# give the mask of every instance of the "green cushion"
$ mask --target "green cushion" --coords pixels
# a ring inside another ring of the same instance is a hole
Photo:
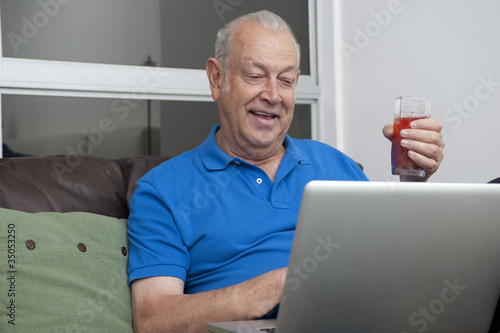
[[[0,208],[0,332],[133,332],[132,325],[130,297],[126,271],[128,255],[127,220],[80,212],[60,213],[28,213]]]

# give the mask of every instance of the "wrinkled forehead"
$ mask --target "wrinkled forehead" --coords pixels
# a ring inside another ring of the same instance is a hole
[[[297,47],[294,39],[290,33],[285,31],[274,32],[255,23],[243,23],[238,26],[233,37],[232,44],[232,50],[230,58],[241,59],[250,59],[255,57],[262,58],[266,58],[290,62],[298,68],[298,58]]]

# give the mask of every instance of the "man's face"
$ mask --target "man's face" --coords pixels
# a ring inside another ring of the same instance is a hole
[[[293,118],[295,99],[295,90],[299,75],[297,52],[292,36],[285,32],[275,34],[255,24],[243,24],[238,27],[233,40],[233,51],[229,56],[227,72],[224,78],[224,88],[220,91],[219,106],[222,127],[225,138],[238,146],[246,149],[272,147],[282,143]]]

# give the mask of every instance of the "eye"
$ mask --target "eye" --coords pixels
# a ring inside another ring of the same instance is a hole
[[[288,78],[282,78],[281,81],[282,83],[283,81],[284,85],[291,87],[294,85],[295,81],[294,79]]]
[[[258,85],[256,84],[261,84],[262,82],[265,78],[263,75],[256,73],[249,73],[245,75],[246,79],[245,79],[249,84],[253,84]]]

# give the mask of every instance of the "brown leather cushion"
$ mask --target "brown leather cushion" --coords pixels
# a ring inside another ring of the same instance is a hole
[[[127,218],[127,204],[125,196],[125,185],[122,180],[121,170],[118,164],[114,161],[85,156],[74,155],[62,156],[34,157],[5,159],[0,160],[0,207],[30,212],[40,212],[47,211],[58,212],[81,211],[122,218]]]
[[[117,160],[121,167],[124,177],[124,181],[126,185],[126,198],[127,202],[129,202],[135,190],[137,181],[150,170],[155,167],[159,165],[169,158],[154,156],[144,156],[142,157],[137,157],[130,159],[121,159]]]
[[[120,218],[128,218],[128,202],[135,188],[135,182],[149,170],[167,159],[159,157],[142,157],[130,159],[110,160],[88,156],[72,155],[63,155],[59,156],[10,158],[0,159],[0,207],[30,212],[61,212],[80,211]]]

